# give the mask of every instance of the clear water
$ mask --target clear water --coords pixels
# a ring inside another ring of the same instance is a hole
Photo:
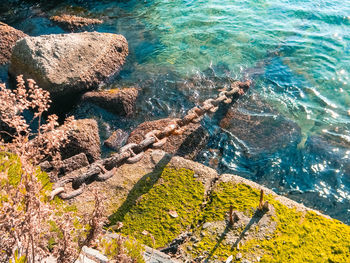
[[[167,1],[163,0],[127,1],[94,1],[11,1],[0,5],[0,19],[30,35],[38,35],[65,32],[46,18],[58,12],[67,12],[101,18],[106,22],[93,28],[97,31],[123,34],[128,39],[130,50],[128,60],[117,82],[127,85],[136,83],[143,87],[135,118],[131,120],[122,119],[89,106],[77,110],[77,115],[93,117],[100,121],[104,138],[115,128],[122,127],[129,130],[140,122],[169,116],[176,117],[182,116],[186,110],[218,92],[218,88],[232,79],[252,79],[254,84],[245,100],[254,105],[253,97],[261,100],[274,109],[272,118],[282,117],[300,127],[299,138],[287,147],[276,148],[251,155],[246,153],[250,146],[241,141],[228,129],[220,128],[220,119],[207,118],[203,123],[209,130],[211,137],[207,147],[197,159],[203,163],[212,165],[211,159],[218,158],[214,166],[222,172],[236,173],[264,184],[280,193],[320,210],[349,224],[350,220],[350,79],[350,1],[344,0],[201,0]],[[271,112],[260,109],[248,111],[251,115],[264,117]],[[6,80],[5,74],[0,72],[0,77]],[[282,132],[279,137],[287,136]]]

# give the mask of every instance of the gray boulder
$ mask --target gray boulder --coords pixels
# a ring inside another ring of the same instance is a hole
[[[109,33],[84,32],[81,33],[45,35],[37,37],[26,37],[17,42],[13,49],[9,71],[10,74],[15,76],[21,74],[26,78],[31,78],[35,80],[40,87],[49,91],[53,99],[65,97],[96,88],[103,82],[120,71],[128,53],[128,44],[126,40],[123,36]]]

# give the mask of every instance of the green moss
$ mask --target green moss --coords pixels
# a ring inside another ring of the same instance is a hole
[[[19,184],[21,177],[22,172],[21,165],[19,159],[16,155],[4,152],[0,152],[0,172],[3,172],[7,174],[7,178],[1,178],[1,185],[7,184],[8,183],[13,186],[17,186]]]
[[[265,252],[261,262],[341,262],[350,262],[350,227],[336,220],[326,218],[310,211],[304,215],[286,207],[275,201],[273,203],[276,208],[278,227],[272,239],[259,242],[262,248]],[[246,245],[246,250],[255,245],[256,241]]]
[[[258,190],[254,189],[249,186],[244,184],[240,184],[236,185],[230,182],[226,183],[220,183],[212,194],[211,196],[211,200],[208,206],[207,206],[203,215],[203,221],[207,222],[216,221],[220,221],[225,219],[225,215],[228,211],[231,204],[234,210],[245,212],[247,215],[252,216],[254,210],[257,206],[259,201],[260,192]]]
[[[225,242],[226,235],[230,231],[237,231],[236,235],[242,234],[243,229],[234,230],[227,226],[224,233],[216,234],[206,230],[197,230],[197,236],[201,232],[202,236],[201,240],[195,244],[191,243],[186,245],[192,245],[194,249],[190,252],[193,256],[206,255],[209,259],[216,255],[219,259],[224,260],[231,255],[235,257],[238,252],[242,253],[243,257],[252,260],[256,260],[257,256],[261,257],[261,262],[349,262],[350,254],[350,227],[336,220],[326,218],[311,211],[304,213],[289,208],[277,201],[271,196],[264,196],[273,205],[275,212],[273,219],[278,225],[269,239],[265,238],[261,239],[253,239],[240,246],[239,252],[232,245]],[[202,216],[204,222],[224,221],[227,217],[229,206],[233,205],[234,209],[243,212],[247,215],[251,216],[259,201],[259,191],[243,184],[234,184],[229,182],[227,183],[220,183],[212,193],[211,200],[207,206]],[[258,232],[260,228],[252,228]]]
[[[197,223],[200,212],[200,207],[204,198],[204,187],[201,182],[197,181],[194,177],[194,172],[187,169],[179,169],[165,168],[162,173],[157,183],[145,194],[142,197],[125,215],[123,222],[124,226],[121,231],[125,234],[132,235],[142,242],[153,247],[152,235],[154,238],[156,247],[163,247],[180,234],[185,229]],[[172,217],[168,212],[172,210],[177,212],[178,217]],[[146,230],[150,235],[145,235],[141,233]]]
[[[145,251],[144,246],[137,241],[128,237],[120,236],[119,239],[108,239],[110,240],[102,239],[102,240],[100,244],[100,248],[103,252],[109,259],[114,260],[112,259],[118,260],[121,254],[125,254],[127,256],[135,263],[144,263],[145,261],[143,257],[144,249]]]

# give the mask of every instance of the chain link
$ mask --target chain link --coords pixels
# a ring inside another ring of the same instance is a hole
[[[230,89],[221,91],[216,99],[208,99],[203,102],[202,106],[190,109],[186,115],[181,119],[172,122],[162,130],[153,130],[146,134],[144,139],[139,143],[130,143],[122,147],[119,152],[114,154],[110,157],[102,160],[99,160],[89,166],[86,173],[73,177],[64,177],[60,179],[55,183],[50,196],[52,200],[57,194],[61,198],[67,200],[82,194],[87,184],[96,181],[105,181],[114,175],[117,167],[125,163],[136,163],[142,159],[146,150],[150,148],[161,148],[166,142],[168,137],[172,135],[178,135],[182,134],[190,123],[196,123],[200,122],[206,113],[213,113],[217,111],[221,103],[229,104],[232,103],[233,99],[243,95],[250,85],[250,81],[242,82],[237,81],[232,83]],[[72,183],[72,188],[76,190],[66,193],[64,186],[69,183]]]

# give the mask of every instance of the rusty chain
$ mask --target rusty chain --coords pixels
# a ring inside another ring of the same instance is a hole
[[[175,120],[172,122],[162,130],[153,130],[145,135],[145,138],[139,143],[130,143],[122,147],[119,152],[112,155],[108,158],[99,160],[89,165],[87,172],[78,176],[66,176],[59,179],[53,186],[53,190],[51,193],[51,199],[53,199],[56,195],[65,200],[73,198],[83,193],[86,185],[95,181],[105,181],[110,178],[115,174],[116,168],[125,163],[135,163],[141,160],[144,155],[146,150],[150,148],[160,148],[166,143],[167,139],[170,135],[178,135],[182,134],[190,123],[197,123],[201,121],[205,114],[210,112],[213,113],[217,111],[221,103],[230,104],[234,99],[241,95],[243,95],[250,85],[250,81],[242,82],[237,81],[232,83],[230,89],[221,91],[215,99],[208,99],[203,102],[202,106],[196,106],[189,110],[187,114],[181,119]],[[67,193],[64,187],[68,183],[72,184],[73,191]]]

